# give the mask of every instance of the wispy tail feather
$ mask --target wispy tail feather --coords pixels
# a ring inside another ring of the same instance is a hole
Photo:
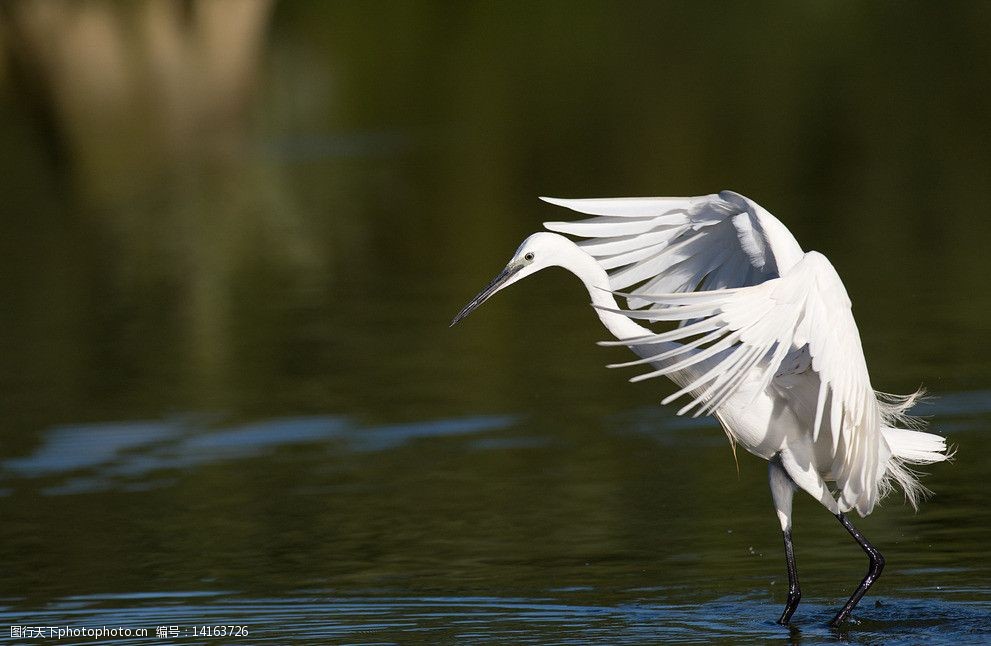
[[[922,431],[927,426],[924,419],[909,415],[908,411],[925,395],[921,389],[910,395],[900,396],[877,392],[878,401],[883,423],[881,430],[883,438],[891,453],[883,480],[880,484],[880,494],[885,495],[892,489],[891,481],[897,482],[909,503],[917,510],[919,501],[933,493],[918,481],[921,475],[907,465],[922,465],[945,461],[952,457],[952,450],[948,450],[945,437]]]
[[[911,464],[929,464],[947,460],[950,456],[947,452],[947,445],[944,437],[931,433],[913,430],[886,427],[882,429],[882,434],[894,457]]]

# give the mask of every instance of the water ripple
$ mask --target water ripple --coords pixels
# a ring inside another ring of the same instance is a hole
[[[282,597],[247,597],[229,593],[156,593],[78,596],[27,609],[8,607],[0,608],[0,622],[15,625],[61,625],[77,627],[112,625],[153,628],[160,625],[177,625],[184,630],[203,625],[248,625],[252,642],[325,643],[329,641],[388,644],[415,641],[470,641],[474,643],[566,644],[703,643],[726,640],[736,643],[763,643],[814,644],[825,643],[946,644],[978,641],[991,635],[991,599],[969,604],[948,603],[926,599],[880,598],[845,627],[834,631],[825,624],[833,609],[825,603],[804,601],[792,627],[780,627],[768,618],[776,611],[761,592],[750,596],[723,597],[694,604],[673,604],[642,598],[619,604],[575,604],[552,598],[472,596],[336,596],[331,591]]]

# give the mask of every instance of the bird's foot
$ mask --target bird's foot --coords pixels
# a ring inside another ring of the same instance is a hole
[[[801,592],[795,587],[789,591],[789,593],[785,608],[781,616],[777,621],[778,624],[783,625],[788,625],[792,616],[796,609],[801,599]]]
[[[850,626],[859,623],[856,619],[852,617],[852,609],[844,608],[828,623],[829,627],[836,629],[846,628]]]

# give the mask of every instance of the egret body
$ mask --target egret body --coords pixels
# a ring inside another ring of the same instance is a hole
[[[522,243],[504,270],[453,319],[453,326],[498,291],[542,269],[558,265],[584,282],[598,317],[616,340],[602,343],[627,346],[641,358],[609,367],[644,366],[650,370],[633,381],[666,375],[679,387],[663,404],[684,396],[690,399],[677,413],[716,416],[731,443],[769,461],[769,483],[784,542],[790,592],[779,623],[788,623],[801,598],[791,534],[793,493],[800,489],[810,494],[832,513],[868,555],[868,573],[830,623],[837,625],[845,620],[885,567],[882,555],[851,523],[845,514],[853,509],[865,517],[896,482],[914,507],[926,491],[908,465],[927,464],[948,459],[944,438],[912,428],[918,425],[907,414],[919,394],[899,397],[873,391],[849,298],[836,271],[822,253],[804,252],[784,225],[752,200],[727,190],[717,194],[689,198],[542,199],[594,217],[576,222],[545,222],[551,232],[534,233]],[[658,332],[637,322],[675,322],[676,328]],[[579,237],[577,243],[559,233]]]

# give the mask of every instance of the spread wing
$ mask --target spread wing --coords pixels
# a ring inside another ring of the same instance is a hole
[[[747,197],[729,191],[696,197],[673,198],[541,199],[595,217],[575,222],[548,222],[543,225],[549,230],[584,238],[577,243],[609,272],[611,289],[629,291],[628,306],[634,309],[645,307],[661,308],[665,305],[640,298],[641,294],[690,292],[756,285],[779,276],[801,258],[802,250],[787,229],[768,212]]]
[[[700,348],[635,379],[644,379],[663,375],[692,366],[702,367],[698,377],[666,399],[665,403],[692,392],[694,398],[679,414],[698,406],[695,415],[711,412],[727,401],[745,381],[757,379],[756,393],[763,392],[773,381],[797,370],[813,370],[819,378],[812,435],[815,442],[824,428],[831,438],[836,478],[850,501],[873,489],[871,479],[876,472],[881,419],[847,292],[833,266],[818,252],[809,252],[785,275],[754,286],[690,293],[652,294],[640,293],[637,298],[662,308],[619,312],[629,317],[654,321],[691,321],[686,326],[637,340],[638,345],[697,338],[688,345]],[[624,365],[649,364],[658,357],[647,357]]]

